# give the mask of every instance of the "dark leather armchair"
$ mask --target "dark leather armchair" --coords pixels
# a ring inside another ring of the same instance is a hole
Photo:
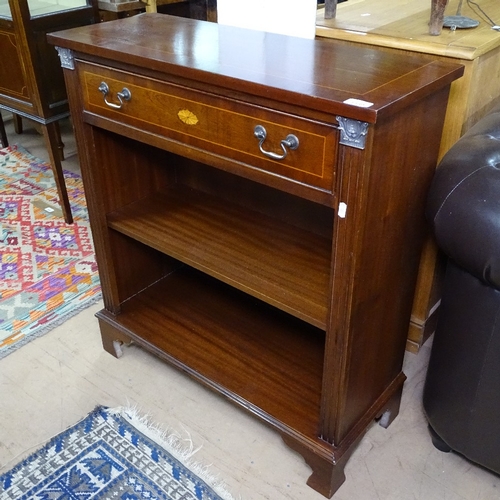
[[[435,446],[444,451],[453,450],[491,470],[500,473],[500,188],[500,108],[485,116],[457,142],[444,157],[438,168],[430,191],[427,208],[427,215],[432,224],[438,245],[448,257],[447,267],[437,328],[435,333],[424,392],[424,407]]]

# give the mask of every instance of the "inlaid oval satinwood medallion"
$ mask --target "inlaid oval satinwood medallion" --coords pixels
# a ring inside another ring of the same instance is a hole
[[[183,109],[178,112],[178,116],[180,120],[184,123],[188,125],[196,125],[199,121],[196,115],[190,111],[186,109]]]

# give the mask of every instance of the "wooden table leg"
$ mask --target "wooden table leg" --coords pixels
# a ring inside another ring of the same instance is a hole
[[[0,141],[3,148],[7,147],[8,145],[8,141],[6,133],[5,127],[2,116],[0,113]]]
[[[61,163],[59,147],[60,141],[60,135],[58,132],[58,127],[56,121],[42,126],[42,132],[44,136],[48,151],[51,165],[58,192],[61,207],[65,221],[70,225],[73,221],[72,213]]]
[[[429,26],[429,34],[435,36],[440,35],[442,30],[443,24],[444,12],[448,2],[448,0],[432,0],[431,5],[431,12]]]
[[[338,0],[325,0],[325,19],[332,19],[336,17],[336,12]]]

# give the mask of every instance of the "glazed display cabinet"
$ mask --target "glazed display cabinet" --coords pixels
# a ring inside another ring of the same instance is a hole
[[[64,180],[61,163],[63,156],[58,121],[69,116],[69,109],[63,75],[55,49],[46,42],[46,33],[53,31],[93,23],[98,17],[97,7],[92,0],[0,0],[0,108],[14,114],[18,132],[22,131],[22,117],[26,118],[39,124],[43,133],[56,183],[63,216],[68,223],[72,222],[71,209]],[[7,137],[2,123],[0,127],[2,146],[7,146]]]
[[[133,341],[245,409],[280,433],[286,443],[303,456],[313,470],[307,484],[329,498],[344,481],[344,465],[374,418],[386,427],[397,416],[404,380],[402,364],[424,229],[424,198],[435,169],[450,85],[462,74],[462,67],[426,56],[410,55],[325,40],[307,40],[152,13],[49,35],[61,55],[75,128],[104,298],[104,309],[97,314],[105,350],[119,356],[123,345]]]

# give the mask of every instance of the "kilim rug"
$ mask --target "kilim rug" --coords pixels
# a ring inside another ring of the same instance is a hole
[[[82,309],[100,298],[100,288],[81,178],[77,174],[65,171],[66,182],[75,222],[69,225],[64,222],[59,204],[55,183],[50,166],[37,159],[18,146],[0,149],[0,358],[51,329]]]
[[[94,411],[76,425],[53,438],[49,443],[4,474],[0,475],[0,499],[5,500],[76,500],[80,499],[89,500],[105,499],[132,500],[231,500],[231,496],[221,484],[214,484],[204,468],[192,463],[192,445],[183,449],[182,440],[174,434],[167,436],[156,427],[151,425],[133,409],[120,408],[112,409],[97,407]]]

